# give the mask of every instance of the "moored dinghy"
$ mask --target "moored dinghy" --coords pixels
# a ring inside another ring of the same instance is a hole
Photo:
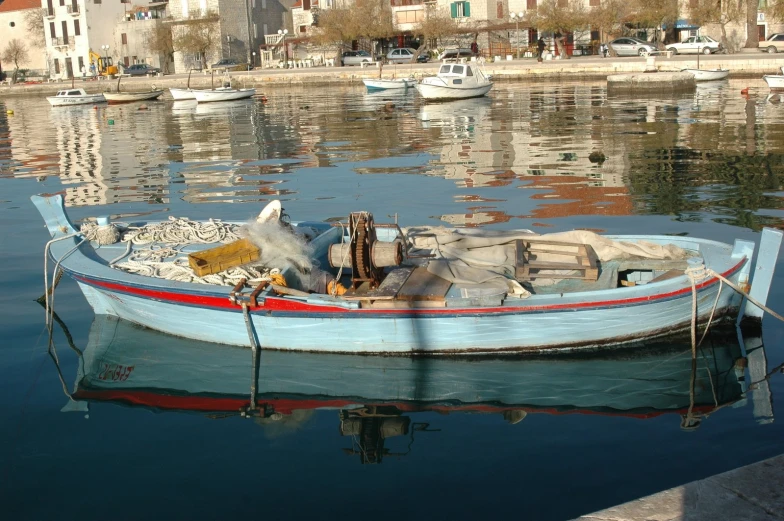
[[[76,280],[96,313],[114,315],[170,334],[225,344],[249,345],[247,322],[263,347],[272,349],[369,354],[491,354],[509,352],[566,352],[606,348],[691,327],[692,291],[696,291],[698,323],[744,313],[758,319],[762,314],[757,305],[740,309],[741,295],[720,281],[744,288],[749,282],[754,244],[740,239],[731,245],[698,238],[669,236],[602,236],[584,231],[539,236],[526,231],[411,229],[404,233],[395,225],[376,226],[368,212],[353,212],[341,227],[317,222],[267,223],[244,226],[207,221],[205,237],[169,251],[172,257],[145,264],[153,247],[159,257],[165,244],[152,238],[134,246],[135,238],[176,222],[133,223],[133,227],[89,227],[77,232],[64,213],[62,194],[33,197],[54,239],[49,251],[62,269]],[[781,240],[781,232],[765,229],[760,250],[768,253],[757,261],[753,294],[763,306],[772,275]],[[233,259],[243,263],[242,271],[226,271]],[[188,222],[188,230],[200,224]]]
[[[368,91],[387,90],[394,90],[411,88],[416,85],[416,80],[412,78],[383,79],[379,78],[373,79],[365,78],[363,82]]]
[[[696,82],[707,81],[713,81],[726,79],[729,75],[729,70],[725,69],[690,69],[682,69],[682,72],[687,72],[693,75]]]
[[[200,90],[192,91],[197,102],[201,103],[212,102],[229,101],[247,99],[255,95],[257,91],[253,88],[245,89],[223,88],[224,89],[206,90]]]
[[[456,63],[444,62],[440,67],[438,75],[424,78],[415,86],[420,95],[427,99],[437,99],[441,100],[470,98],[484,96],[491,90],[493,84],[480,67],[473,63]]]
[[[765,81],[771,90],[784,90],[784,73],[780,75],[767,75],[763,76],[764,81]]]
[[[155,100],[163,94],[163,90],[154,90],[139,92],[107,92],[103,94],[109,104],[116,104],[133,102],[138,101],[142,101]]]

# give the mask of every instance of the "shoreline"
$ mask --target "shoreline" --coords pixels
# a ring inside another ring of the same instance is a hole
[[[712,521],[718,519],[745,519],[761,521],[784,521],[784,454],[778,456],[657,493],[597,512],[580,516],[572,521],[681,521],[686,519],[694,521]]]
[[[605,80],[612,75],[644,72],[649,64],[647,58],[620,58],[574,57],[568,60],[549,60],[539,64],[533,59],[506,60],[482,65],[496,82],[549,81],[574,78],[589,80]],[[380,70],[375,67],[322,67],[283,69],[263,69],[231,73],[232,83],[241,88],[254,87],[258,88],[295,85],[308,86],[361,85],[362,78],[377,78]],[[784,53],[771,55],[758,52],[727,55],[655,57],[653,63],[658,72],[675,72],[685,68],[713,68],[730,69],[730,79],[754,79],[766,74],[781,74],[781,68],[784,64]],[[154,86],[159,88],[184,87],[188,80],[188,74],[175,74],[158,77],[123,77],[120,86],[124,91],[149,90]],[[48,96],[63,88],[70,88],[71,82],[66,80],[27,85],[0,86],[0,98],[23,96]],[[436,74],[440,62],[431,62],[426,64],[386,65],[381,71],[384,77],[398,76],[419,78]],[[74,88],[82,87],[89,92],[104,92],[116,89],[117,79],[102,80],[75,78]],[[224,74],[217,72],[211,75],[206,72],[192,73],[190,80],[191,88],[209,88],[220,85]]]

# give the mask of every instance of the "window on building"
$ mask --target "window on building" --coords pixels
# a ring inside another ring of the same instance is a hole
[[[62,31],[63,43],[65,44],[69,43],[68,40],[68,28],[67,21],[64,20],[60,23],[62,23]]]
[[[266,0],[262,0],[262,9],[267,9],[267,4]]]
[[[128,56],[124,56],[126,57],[123,57],[123,62],[125,67],[129,67],[130,65],[130,60]]]
[[[101,4],[101,0],[93,0],[94,4]]]
[[[84,66],[84,58],[81,56],[79,56],[78,59],[78,67],[80,72],[85,71],[86,71],[85,67]]]
[[[59,5],[61,6],[65,6],[65,0],[59,0]]]
[[[264,35],[268,34],[268,24],[264,23],[266,24],[263,24],[263,33]]]
[[[504,2],[499,0],[498,2],[497,0],[497,10],[496,17],[499,19],[503,19],[505,14],[504,11],[505,11],[504,6]]]
[[[255,22],[253,25],[254,40],[258,38],[257,29],[257,25]]]
[[[60,66],[59,61],[56,57],[54,60],[54,65],[55,73],[58,74],[60,73]]]
[[[311,1],[309,0],[303,0],[302,4],[303,6],[303,10],[306,11],[310,10],[311,8]]]
[[[527,9],[536,9],[537,7],[537,0],[527,0]]]
[[[55,24],[54,22],[50,22],[49,26],[50,28],[50,35],[52,39],[56,38]]]
[[[134,64],[138,63],[137,56],[132,56],[131,59],[132,64]]]
[[[126,45],[127,45],[128,41],[127,40],[127,34],[125,33],[121,33],[121,44]]]
[[[463,1],[459,2],[455,2],[450,5],[451,15],[452,18],[457,18],[470,17],[470,2]]]
[[[74,20],[74,34],[75,36],[79,36],[80,34],[80,24],[79,20]]]

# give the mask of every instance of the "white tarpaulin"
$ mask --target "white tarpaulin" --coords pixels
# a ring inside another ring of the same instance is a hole
[[[454,283],[471,284],[483,284],[495,279],[503,278],[509,289],[509,294],[524,297],[530,295],[515,279],[516,249],[514,240],[536,238],[543,241],[571,244],[586,244],[592,247],[600,261],[639,259],[660,259],[675,260],[688,258],[690,253],[674,245],[661,245],[645,241],[634,242],[616,241],[589,231],[580,230],[540,235],[527,230],[491,231],[476,229],[455,229],[439,227],[417,227],[405,229],[412,255],[433,255],[428,264],[428,271]],[[538,284],[552,283],[552,279],[535,281]],[[571,251],[568,246],[564,246],[565,254]]]

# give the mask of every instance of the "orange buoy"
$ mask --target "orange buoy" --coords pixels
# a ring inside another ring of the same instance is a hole
[[[747,95],[749,91],[748,87],[747,87],[743,89],[742,88],[741,93],[743,95]]]

